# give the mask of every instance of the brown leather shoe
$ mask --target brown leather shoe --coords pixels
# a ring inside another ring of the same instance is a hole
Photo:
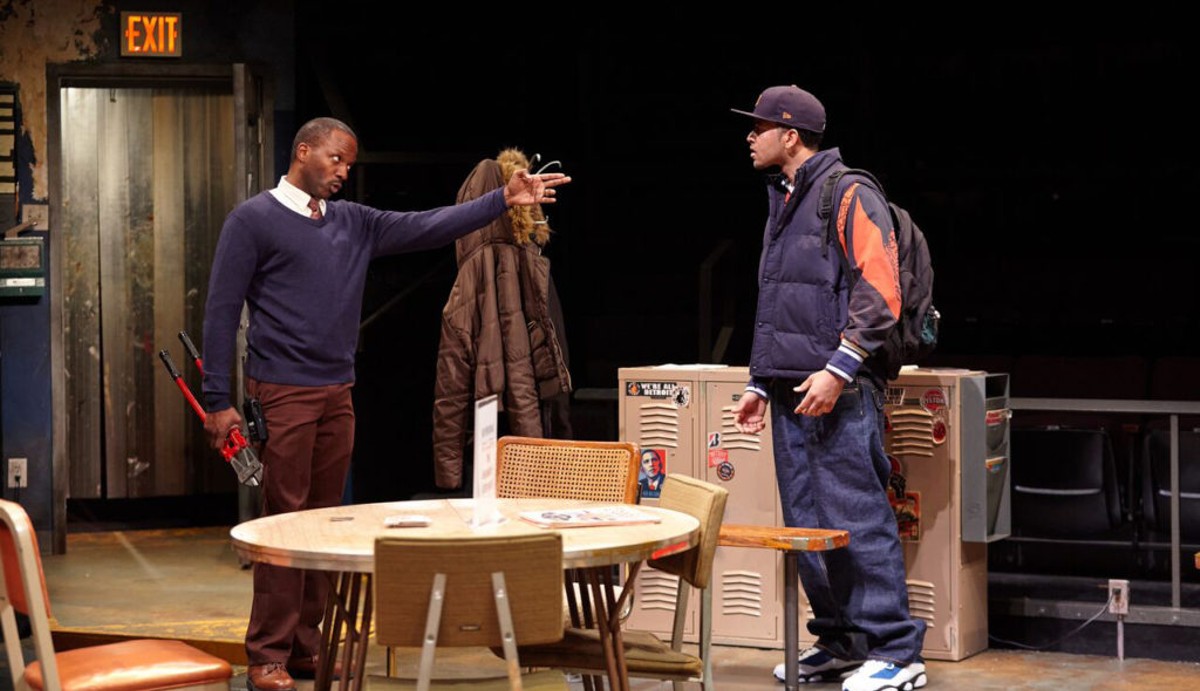
[[[294,691],[296,687],[295,681],[288,672],[283,663],[273,662],[260,665],[250,665],[247,670],[247,691]]]
[[[288,671],[294,678],[301,679],[314,679],[318,662],[318,657],[314,655],[306,657],[294,657],[289,659],[286,666]],[[342,672],[342,665],[340,660],[335,660],[334,665],[332,680],[340,680]]]

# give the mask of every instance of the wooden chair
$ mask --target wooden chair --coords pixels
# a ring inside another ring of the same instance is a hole
[[[587,441],[532,438],[509,435],[497,439],[497,493],[499,497],[514,498],[547,497],[634,504],[638,502],[638,468],[640,461],[640,451],[637,445],[623,441]],[[580,623],[581,618],[596,617],[595,609],[587,591],[579,582],[580,574],[571,573],[574,604],[564,601],[564,618],[570,626],[572,619],[571,606],[576,607],[575,624]],[[627,618],[632,611],[632,599],[627,599],[628,606],[622,611],[622,619]],[[589,615],[582,615],[580,610],[587,610]],[[619,598],[620,587],[615,590]]]
[[[671,641],[665,643],[652,633],[632,630],[623,632],[625,661],[630,676],[672,680],[677,691],[683,681],[699,681],[706,691],[713,689],[711,661],[712,592],[709,586],[728,494],[724,488],[688,476],[670,474],[664,483],[659,500],[659,507],[686,513],[698,518],[700,526],[699,545],[684,552],[647,562],[652,567],[680,577],[676,603],[676,613]],[[521,648],[525,663],[591,673],[605,669],[598,633],[591,629],[570,628],[559,643]],[[690,590],[699,589],[701,598],[698,655],[682,652],[685,618]]]
[[[18,691],[37,690],[141,691],[155,689],[194,689],[208,691],[229,690],[232,673],[230,664],[180,641],[150,639],[125,641],[55,653],[50,628],[50,608],[40,556],[30,518],[19,504],[0,499],[0,616],[13,688]],[[29,618],[36,661],[27,664],[22,650],[15,615],[18,611]]]
[[[522,674],[517,645],[553,643],[563,637],[560,597],[555,596],[563,591],[562,538],[556,532],[518,536],[444,540],[383,537],[376,540],[374,588],[375,612],[374,622],[376,643],[390,647],[421,647],[418,677],[415,688],[529,689],[568,689],[563,673],[553,670]],[[430,682],[437,647],[489,647],[503,649],[508,676],[500,679]],[[410,688],[414,685],[390,677],[369,677],[367,688]]]
[[[638,496],[638,467],[640,456],[638,447],[634,443],[618,441],[583,441],[504,436],[497,440],[497,496],[515,498],[538,497],[590,500],[618,503],[636,503]]]

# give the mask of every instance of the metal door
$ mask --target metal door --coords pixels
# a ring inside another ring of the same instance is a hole
[[[186,382],[198,396],[201,376],[184,355],[177,334],[184,329],[199,344],[212,255],[223,221],[235,204],[259,190],[269,177],[270,98],[262,78],[240,64],[202,78],[114,74],[60,76],[58,94],[58,192],[55,227],[59,236],[63,376],[60,389],[70,496],[80,498],[123,498],[233,491],[235,478],[205,441],[201,424],[163,369],[156,353],[166,347],[185,368]]]

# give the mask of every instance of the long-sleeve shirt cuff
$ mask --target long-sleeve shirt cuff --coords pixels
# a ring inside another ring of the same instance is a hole
[[[868,354],[849,340],[843,338],[837,350],[826,365],[825,369],[846,382],[851,383],[862,365]]]
[[[765,401],[770,401],[770,397],[766,390],[766,387],[759,381],[755,380],[747,384],[744,391],[753,392]]]

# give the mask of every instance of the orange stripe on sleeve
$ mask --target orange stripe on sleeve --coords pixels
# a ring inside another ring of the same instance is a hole
[[[888,231],[888,243],[884,243],[884,234],[859,203],[854,206],[853,229],[854,257],[864,279],[868,281],[885,301],[894,318],[899,318],[901,305],[897,248],[893,229]],[[850,200],[858,186],[857,182],[846,191],[839,215],[839,240],[846,251],[845,222]]]

